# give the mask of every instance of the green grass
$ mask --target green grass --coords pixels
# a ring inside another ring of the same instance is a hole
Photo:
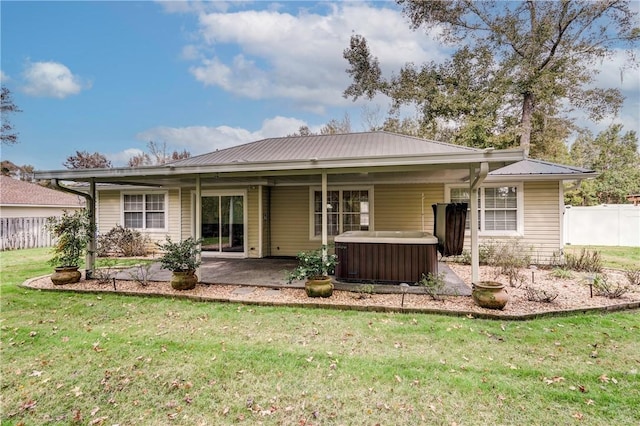
[[[600,252],[603,261],[603,265],[608,268],[627,270],[633,268],[637,268],[640,263],[640,247],[606,246],[593,246],[571,245],[565,246],[565,251],[577,255],[579,255],[583,248],[588,250],[591,252],[596,251]]]
[[[42,292],[16,287],[24,279],[50,272],[45,249],[1,253],[1,366],[2,424],[57,424],[186,425],[211,424],[319,425],[348,424],[440,425],[529,424],[637,425],[640,384],[637,337],[640,332],[639,312],[579,315],[522,322],[478,320],[474,318],[267,307],[128,296]]]

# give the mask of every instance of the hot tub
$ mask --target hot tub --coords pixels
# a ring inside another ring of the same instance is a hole
[[[335,276],[338,281],[353,282],[369,282],[395,284],[404,283],[416,283],[421,279],[422,274],[437,273],[437,238],[430,233],[419,231],[349,231],[335,237],[335,249],[339,262],[336,267]]]

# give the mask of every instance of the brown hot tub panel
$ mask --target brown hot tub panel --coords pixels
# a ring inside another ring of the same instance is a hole
[[[353,282],[387,283],[392,284],[406,283],[410,284],[418,282],[421,278],[422,274],[437,273],[437,240],[425,233],[399,233],[374,233],[362,232],[360,233],[349,233],[336,237],[335,249],[339,262],[336,267],[335,276],[338,281]]]

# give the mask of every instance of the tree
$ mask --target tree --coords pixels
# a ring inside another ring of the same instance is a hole
[[[623,134],[621,125],[613,125],[595,137],[585,132],[574,143],[571,148],[571,156],[575,165],[600,172],[599,177],[593,180],[583,182],[579,190],[567,192],[565,199],[567,203],[575,205],[589,205],[607,203],[627,203],[626,195],[640,193],[640,155],[638,151],[638,138],[635,132],[629,131]]]
[[[167,152],[167,147],[166,142],[160,144],[150,140],[147,144],[148,153],[144,152],[133,156],[128,160],[128,167],[135,167],[155,165],[161,165],[170,161],[174,161],[182,159],[188,158],[192,155],[186,149],[180,152],[176,150],[170,153]]]
[[[0,140],[1,144],[11,145],[18,142],[18,133],[14,131],[13,126],[7,116],[12,113],[21,112],[21,111],[14,103],[10,90],[5,87],[1,87],[0,100],[0,106],[1,128]]]
[[[31,165],[25,165],[19,166],[8,160],[2,160],[1,165],[1,175],[7,176],[18,179],[23,181],[32,182],[34,181],[34,167]]]
[[[626,0],[582,1],[544,1],[507,2],[459,0],[423,1],[415,0],[398,0],[413,29],[439,30],[439,39],[451,45],[463,43],[463,47],[454,53],[451,60],[441,64],[429,63],[418,68],[409,62],[397,74],[387,79],[382,78],[378,59],[371,55],[366,40],[361,35],[353,35],[344,56],[351,66],[347,69],[353,81],[343,94],[354,99],[365,96],[371,99],[376,93],[383,93],[393,99],[393,109],[405,104],[414,104],[422,116],[422,126],[433,131],[442,121],[455,120],[458,126],[456,138],[466,140],[469,145],[505,147],[519,144],[528,155],[537,125],[545,122],[546,117],[536,117],[536,113],[554,114],[551,118],[567,120],[560,114],[568,112],[562,103],[588,111],[592,119],[598,120],[611,113],[617,113],[623,99],[618,89],[590,89],[596,74],[595,64],[611,56],[617,47],[627,48],[630,54],[640,38],[640,30],[635,25],[635,14]]]
[[[76,155],[68,156],[65,162],[63,162],[63,166],[69,169],[80,169],[103,168],[111,168],[112,166],[111,162],[103,154],[96,152],[91,154],[87,151],[76,151]]]

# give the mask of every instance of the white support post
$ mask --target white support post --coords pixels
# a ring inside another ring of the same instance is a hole
[[[328,233],[328,206],[327,199],[328,191],[327,174],[325,170],[322,173],[322,236],[323,254],[323,258],[326,259],[327,255]]]
[[[479,169],[476,175],[476,165],[470,165],[470,220],[471,242],[471,254],[472,276],[472,284],[478,283],[480,281],[479,272],[479,252],[478,229],[478,189],[488,174],[489,168],[488,163],[484,162],[479,164]]]
[[[201,179],[200,175],[196,175],[195,208],[195,223],[194,236],[196,240],[200,240],[202,237],[202,200]],[[196,272],[199,280],[201,276],[201,268],[199,267]],[[201,251],[198,256],[198,260],[202,261],[202,256]],[[199,245],[200,251],[202,248],[202,244]]]
[[[259,216],[258,225],[258,257],[261,258],[263,257],[263,242],[264,222],[263,213],[264,215],[263,208],[263,186],[259,184],[258,189],[258,218]]]
[[[472,284],[479,283],[479,254],[478,231],[478,193],[477,188],[474,188],[474,183],[476,179],[476,170],[474,165],[470,169],[470,216],[471,251],[472,280]]]

